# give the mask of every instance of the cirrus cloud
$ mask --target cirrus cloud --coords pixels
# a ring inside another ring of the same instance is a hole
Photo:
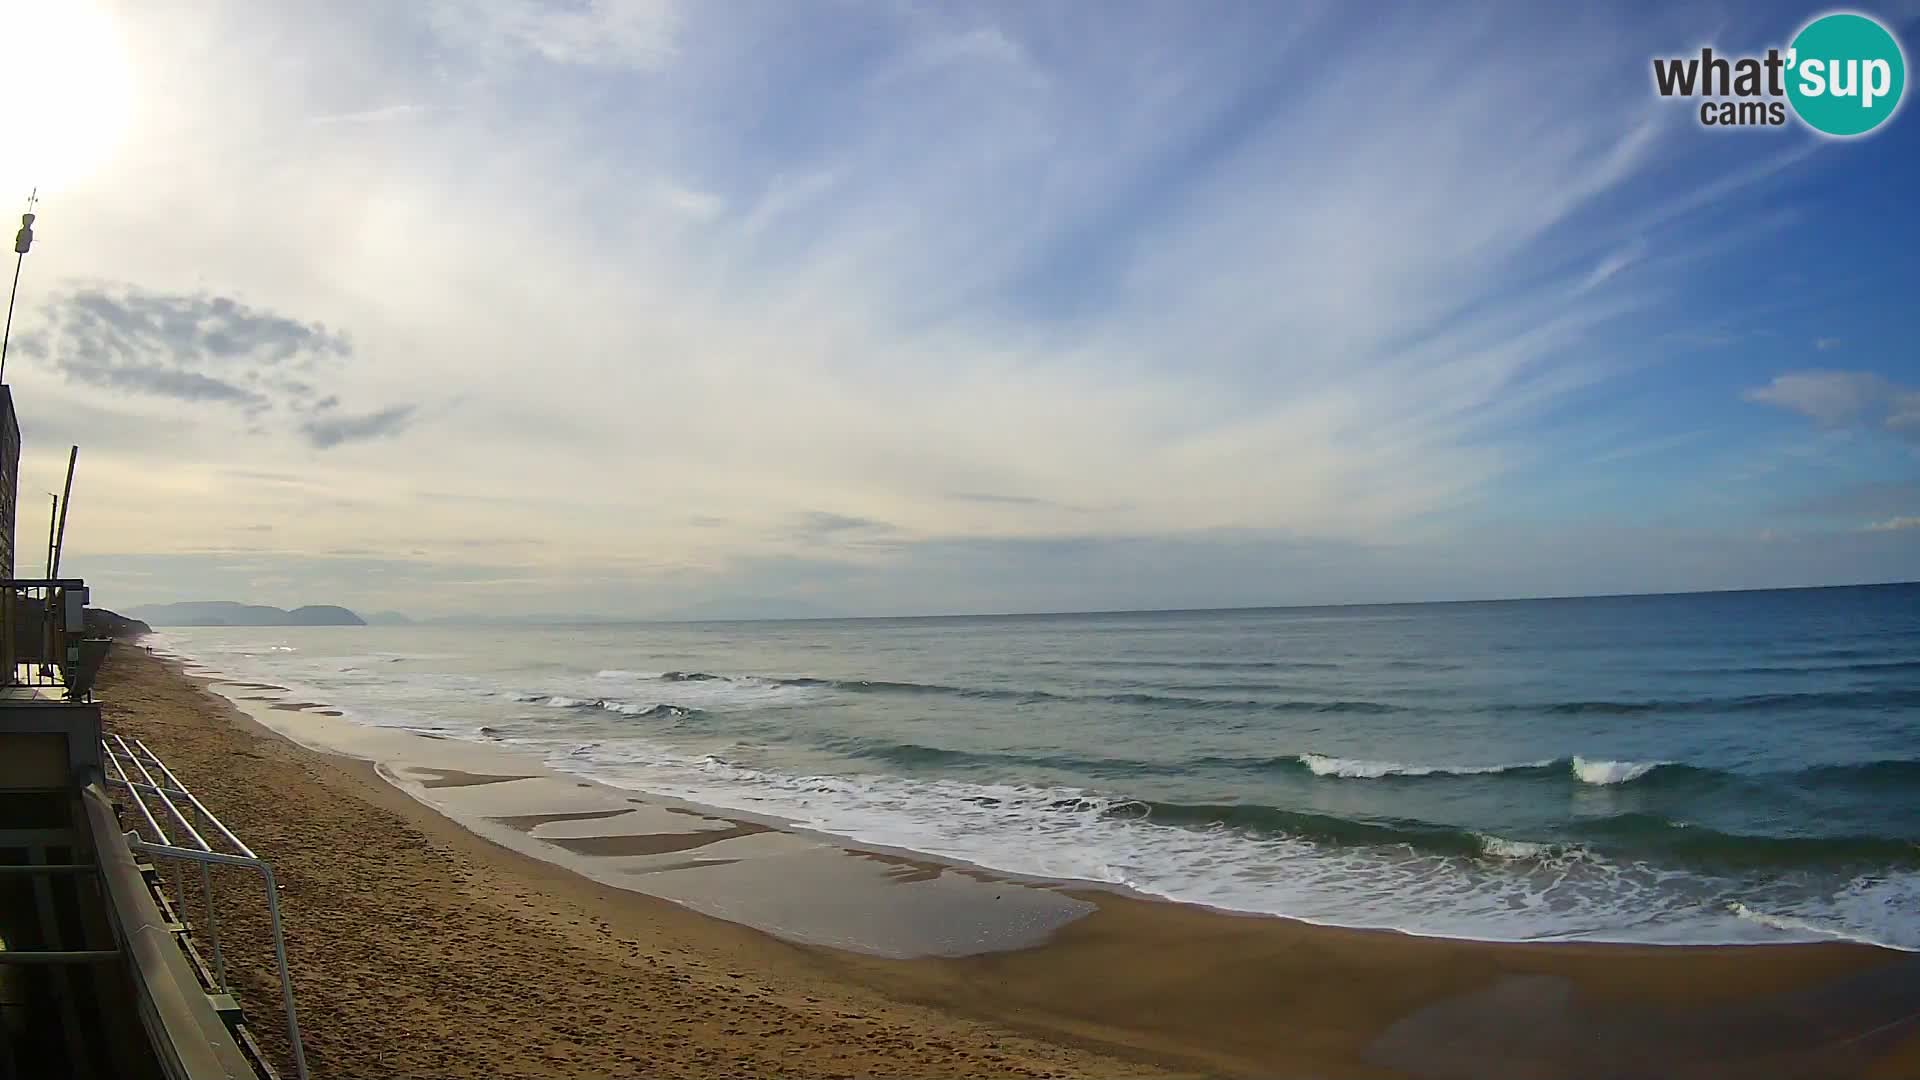
[[[693,605],[699,594],[801,598],[828,610],[999,607],[1044,578],[1050,607],[1279,598],[1322,580],[1356,596],[1358,550],[1398,543],[1471,556],[1462,521],[1503,513],[1528,468],[1554,480],[1648,469],[1674,434],[1624,416],[1616,388],[1682,368],[1687,335],[1751,330],[1702,292],[1779,228],[1773,197],[1815,151],[1807,141],[1706,139],[1647,96],[1643,58],[1711,30],[1712,12],[1509,9],[1497,41],[1476,21],[1414,3],[1357,16],[1341,5],[1224,8],[1203,21],[1168,6],[781,5],[566,2],[280,5],[214,0],[187,13],[124,0],[114,17],[139,62],[144,120],[98,182],[49,202],[29,281],[104,295],[114,311],[24,303],[20,327],[47,349],[18,373],[32,469],[52,433],[86,441],[92,536],[139,536],[152,555],[205,551],[246,526],[283,568],[346,550],[388,550],[444,608],[472,589],[493,607],[551,603],[556,580],[641,611]],[[1453,573],[1438,556],[1397,589],[1438,596]],[[1195,583],[1231,550],[1243,572]],[[1659,557],[1650,544],[1621,549],[1621,563]],[[818,598],[858,581],[859,600]],[[106,268],[127,285],[86,286]]]

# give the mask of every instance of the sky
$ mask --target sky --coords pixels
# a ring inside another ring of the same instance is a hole
[[[96,3],[0,0],[11,38],[38,44],[0,80],[19,115],[0,153],[0,200],[40,187],[36,243],[23,268],[6,374],[22,419],[21,535],[37,536],[73,443],[81,447],[63,566],[109,607],[208,599],[410,612],[730,617],[1040,611],[1362,602],[1790,586],[1920,579],[1919,121],[1911,104],[1869,137],[1828,141],[1799,126],[1716,132],[1652,90],[1651,58],[1782,45],[1821,7],[1759,5],[1431,5],[582,0]],[[1920,2],[1859,7],[1920,42]]]

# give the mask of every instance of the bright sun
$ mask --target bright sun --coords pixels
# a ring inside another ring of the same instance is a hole
[[[90,0],[0,0],[0,29],[6,41],[6,57],[0,61],[0,211],[17,187],[20,198],[37,185],[43,193],[77,185],[112,156],[128,126],[133,102],[131,74],[125,47],[112,21]]]

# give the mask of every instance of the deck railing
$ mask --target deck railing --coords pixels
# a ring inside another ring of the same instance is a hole
[[[138,854],[197,865],[213,962],[210,989],[225,997],[231,994],[210,877],[211,866],[232,866],[254,871],[262,881],[293,1064],[299,1080],[307,1080],[308,1075],[286,955],[277,886],[270,864],[260,858],[199,799],[143,741],[109,733],[102,740],[106,781],[128,794],[135,827],[127,834],[128,846]]]
[[[83,579],[7,579],[0,579],[0,676],[11,686],[35,687],[61,691],[67,701],[90,701],[93,677],[105,653],[105,642],[89,640],[85,631],[85,607],[90,597]]]

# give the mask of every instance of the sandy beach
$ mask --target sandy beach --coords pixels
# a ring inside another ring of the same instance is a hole
[[[1582,1078],[1618,1076],[1888,1078],[1920,1076],[1920,956],[1852,944],[1694,948],[1596,945],[1505,945],[1327,928],[994,877],[893,853],[847,852],[772,827],[503,768],[392,768],[290,742],[163,659],[117,647],[99,681],[109,729],[145,740],[277,869],[308,1056],[316,1077],[879,1076]],[[257,886],[238,876],[218,882],[234,980],[264,1042],[284,1050]],[[277,725],[338,723],[325,702],[281,698],[265,684],[231,689]],[[464,825],[434,808],[442,805],[483,814]]]

